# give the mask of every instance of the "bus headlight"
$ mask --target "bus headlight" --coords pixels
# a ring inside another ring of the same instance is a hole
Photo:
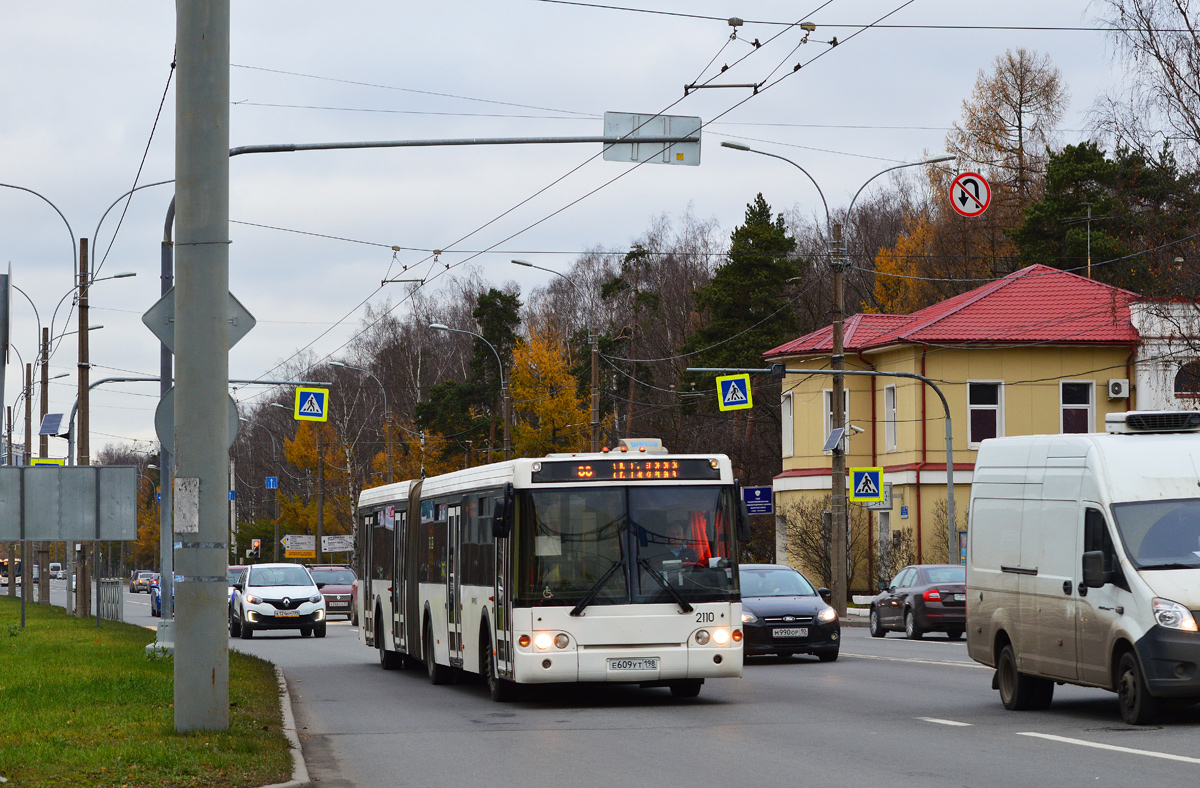
[[[696,642],[700,645],[705,645],[710,641],[710,636],[707,630],[701,630],[696,633],[695,638]]]
[[[723,628],[719,628],[714,631],[712,636],[714,644],[723,645],[727,643],[730,638],[730,634],[729,630]]]
[[[556,635],[554,639],[554,645],[560,649],[564,649],[568,647],[570,641],[568,635],[559,633],[561,634]]]
[[[534,643],[537,649],[542,650],[549,649],[552,643],[552,639],[549,633],[539,633],[535,636]]]

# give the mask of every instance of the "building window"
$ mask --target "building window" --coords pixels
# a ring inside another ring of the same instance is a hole
[[[895,384],[884,387],[885,448],[885,452],[897,452],[897,403],[896,399],[897,393]]]
[[[790,457],[794,455],[794,431],[793,396],[791,392],[783,394],[781,405],[782,439],[782,457]]]
[[[982,440],[998,437],[1004,435],[1003,426],[1002,384],[998,382],[973,382],[968,382],[968,446],[976,449]]]
[[[1195,398],[1200,397],[1200,361],[1194,360],[1183,365],[1178,371],[1174,380],[1174,393],[1177,398]]]
[[[823,391],[823,398],[825,415],[824,426],[824,436],[828,437],[834,426],[832,389],[827,389]],[[850,424],[849,407],[849,388],[843,388],[844,400],[844,406],[843,410],[846,424]]]
[[[1088,433],[1093,431],[1094,417],[1093,409],[1094,397],[1094,382],[1065,382],[1060,382],[1061,422],[1061,432],[1065,434],[1076,433]]]

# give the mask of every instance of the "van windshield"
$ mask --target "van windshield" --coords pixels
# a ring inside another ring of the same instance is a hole
[[[1132,502],[1112,505],[1113,514],[1127,554],[1138,569],[1169,569],[1200,568],[1200,498],[1162,501]]]

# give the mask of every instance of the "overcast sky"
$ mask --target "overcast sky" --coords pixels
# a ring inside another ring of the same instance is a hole
[[[472,266],[496,285],[515,280],[526,294],[549,276],[509,264],[514,255],[563,271],[586,248],[627,246],[659,214],[715,219],[727,234],[741,221],[747,204],[759,190],[776,210],[814,211],[820,204],[812,187],[784,163],[718,147],[730,138],[794,159],[814,174],[832,205],[844,205],[861,183],[882,168],[943,150],[944,137],[977,79],[999,53],[1020,46],[1046,53],[1062,72],[1072,97],[1061,140],[1070,143],[1085,137],[1087,109],[1114,80],[1102,32],[977,29],[987,26],[1096,27],[1085,0],[1009,0],[1003,4],[938,0],[747,0],[743,2],[632,0],[626,6],[677,14],[653,14],[533,0],[460,0],[444,3],[255,1],[232,5],[231,144],[601,134],[604,111],[698,115],[705,123],[700,166],[632,166],[600,160],[598,145],[396,149],[242,156],[231,161],[230,287],[259,323],[230,353],[231,378],[261,377],[310,342],[316,359],[335,354],[360,326],[360,302],[400,301],[403,285],[379,286],[406,264],[424,274]],[[6,3],[0,34],[0,182],[36,191],[60,209],[76,238],[89,237],[100,277],[135,270],[137,278],[97,282],[92,291],[92,378],[158,374],[158,344],[139,318],[159,297],[160,248],[171,185],[147,187],[100,218],[130,188],[173,178],[175,94],[170,67],[176,28],[173,2],[89,2]],[[49,204],[26,191],[0,187],[0,261],[35,304],[45,326],[72,287],[73,251],[67,225]],[[153,441],[157,384],[123,384],[96,389],[92,401],[92,451],[117,440]],[[75,399],[76,336],[71,335],[50,360],[50,374],[71,373],[51,384],[50,411],[68,412]],[[27,300],[13,294],[12,344],[27,362],[37,353],[37,322]],[[712,84],[779,83],[756,94],[745,88],[699,90],[684,98],[684,85],[711,78],[726,63],[732,67]],[[21,391],[23,370],[12,352],[3,401],[11,406]],[[53,325],[56,334],[76,329],[68,295]],[[777,24],[810,20],[818,26],[804,45],[800,29]],[[730,15],[747,20],[731,42]],[[51,456],[65,456],[66,441],[52,440]],[[856,31],[893,11],[880,28]],[[430,249],[447,250],[431,266]]]

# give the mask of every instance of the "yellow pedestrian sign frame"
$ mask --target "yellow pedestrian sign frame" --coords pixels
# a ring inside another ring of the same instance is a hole
[[[324,422],[328,420],[329,400],[329,389],[305,387],[297,387],[294,408],[294,419],[301,421],[315,421]]]
[[[850,476],[849,500],[856,502],[881,502],[884,498],[884,489],[882,481],[883,467],[859,467],[857,468],[849,468]]]
[[[717,377],[716,381],[718,390],[718,403],[720,411],[726,411],[752,408],[752,397],[749,374],[737,374]]]
[[[65,466],[66,462],[65,458],[32,458],[30,461],[31,466]]]

